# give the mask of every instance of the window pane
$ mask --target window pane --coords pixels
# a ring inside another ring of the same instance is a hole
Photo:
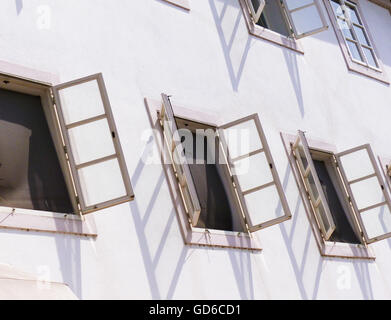
[[[286,2],[289,10],[292,10],[306,5],[314,3],[314,0],[287,0]]]
[[[117,159],[106,161],[87,167],[82,168],[78,172],[79,174],[81,187],[86,206],[94,205],[125,196],[127,194],[119,164]]]
[[[360,61],[363,61],[359,52],[359,50],[356,44],[350,41],[347,41],[347,44],[349,48],[349,50],[353,58]]]
[[[312,173],[310,173],[308,177],[308,180],[309,186],[311,190],[314,197],[314,199],[312,200],[316,201],[316,200],[319,196],[318,190],[317,190],[314,179]]]
[[[324,208],[323,203],[321,203],[318,208],[314,209],[317,211],[318,215],[322,220],[323,224],[325,228],[325,230],[329,230],[331,226],[330,225],[329,220],[327,216]]]
[[[345,21],[341,19],[337,19],[338,21],[339,27],[342,32],[346,38],[351,39],[355,39],[353,34],[346,21]]]
[[[112,137],[106,118],[101,120],[95,121],[87,124],[69,129],[69,137],[72,150],[76,165],[98,159],[115,154],[115,151]]]
[[[59,90],[59,93],[65,124],[68,124],[91,118],[105,113],[100,91],[96,80],[92,80],[84,83],[62,89]]]
[[[362,44],[370,46],[370,45],[364,32],[364,29],[360,27],[354,26],[354,29],[358,39],[357,40]]]
[[[361,21],[359,20],[358,15],[355,8],[354,9],[348,6],[347,7],[347,12],[348,18],[349,18],[351,22],[358,24],[362,25],[361,24]]]
[[[369,238],[373,238],[391,232],[391,213],[388,207],[386,205],[370,210],[362,212],[361,215],[362,220]]]
[[[256,187],[261,186],[268,183],[273,181],[273,179],[268,161],[267,160],[264,152],[251,156],[234,162],[235,171],[238,175],[237,176],[239,183],[243,192]]]
[[[341,7],[338,1],[336,0],[332,0],[331,3],[332,7],[334,11],[337,16],[343,16],[342,8]]]
[[[374,56],[373,50],[363,47],[363,50],[365,55],[367,59],[368,64],[373,67],[378,67],[378,65]]]
[[[296,11],[292,12],[291,15],[298,34],[300,34],[308,32],[312,30],[315,30],[323,27],[323,23],[320,17],[317,7],[315,5]]]

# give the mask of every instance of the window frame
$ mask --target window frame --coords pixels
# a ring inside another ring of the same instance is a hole
[[[279,45],[286,48],[290,49],[301,54],[304,54],[304,51],[299,41],[295,38],[287,37],[269,29],[263,27],[256,24],[253,19],[251,14],[251,10],[248,5],[247,0],[239,0],[239,3],[242,9],[248,32],[252,35]]]
[[[65,155],[70,168],[70,173],[76,195],[77,209],[79,213],[83,215],[134,200],[134,194],[124,157],[122,149],[111,108],[102,73],[98,73],[64,83],[59,84],[50,88],[52,96],[53,109],[55,110],[59,126],[63,140]],[[112,160],[117,159],[126,192],[126,195],[99,203],[92,204],[88,206],[84,198],[82,184],[78,172],[79,169]],[[68,131],[72,128],[92,123],[104,119],[106,119],[110,132],[113,135],[112,140],[115,154],[108,157],[93,160],[86,163],[77,164],[72,150],[70,137]],[[90,119],[81,120],[74,123],[66,124],[63,114],[63,109],[61,99],[59,92],[64,89],[77,86],[91,81],[96,81],[98,87],[104,110],[104,114],[96,116]]]
[[[165,145],[163,131],[160,122],[159,117],[162,101],[145,97],[144,102],[150,116],[150,120],[153,131],[154,139],[161,156],[162,168],[165,175],[168,186],[175,210],[176,210],[181,232],[185,245],[228,248],[249,250],[255,252],[261,252],[262,249],[255,235],[245,232],[238,232],[199,228],[191,226],[181,196],[176,176],[173,167],[170,163],[166,163],[165,159],[169,159],[170,156]],[[223,123],[221,118],[215,115],[186,108],[174,102],[173,101],[172,106],[175,110],[175,116],[179,118],[194,122],[202,123],[212,127],[217,127]]]
[[[301,178],[299,170],[296,164],[296,160],[292,151],[292,146],[295,142],[297,138],[297,134],[294,134],[281,132],[280,134],[293,174],[297,186],[312,230],[321,256],[358,259],[364,259],[375,260],[375,255],[373,249],[366,244],[354,244],[338,242],[325,241],[318,226],[314,213],[313,213],[311,204],[307,196],[305,187]],[[311,137],[306,138],[309,148],[319,152],[329,153],[334,155],[338,153],[336,146],[316,139],[311,139]]]
[[[70,175],[63,147],[62,139],[56,118],[52,102],[51,91],[54,82],[59,82],[57,76],[44,72],[39,71],[2,61],[0,61],[0,82],[3,83],[3,89],[41,97],[41,103],[53,142],[64,177],[68,191],[75,213],[61,213],[19,208],[0,206],[0,229],[9,229],[40,232],[68,234],[82,236],[97,237],[97,230],[93,215],[84,218],[77,213],[77,202],[74,196],[74,192],[72,179]]]
[[[378,64],[378,68],[370,67],[372,66],[367,65],[361,61],[354,59],[351,55],[349,47],[348,49],[347,41],[343,33],[340,29],[337,20],[338,19],[335,14],[331,4],[331,0],[323,0],[327,12],[335,33],[344,58],[346,64],[349,71],[352,71],[379,81],[386,84],[390,83],[386,74],[382,61],[380,57],[374,41],[363,14],[359,2],[356,0],[344,0],[342,1],[351,2],[355,7],[358,15],[364,29],[365,33],[372,48],[376,58],[375,58]],[[361,45],[359,45],[359,50],[361,50]],[[353,30],[353,31],[355,35],[355,31]]]

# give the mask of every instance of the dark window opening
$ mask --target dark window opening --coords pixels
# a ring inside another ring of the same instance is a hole
[[[257,23],[258,25],[276,32],[280,34],[288,37],[291,35],[289,27],[288,27],[281,7],[279,1],[273,0],[266,0],[266,3],[259,20]]]
[[[336,227],[334,231],[329,240],[330,241],[348,243],[356,244],[360,244],[361,242],[357,236],[349,220],[348,216],[349,214],[344,207],[338,194],[340,192],[338,187],[335,184],[331,176],[331,175],[335,174],[331,171],[333,170],[331,166],[328,168],[325,161],[317,160],[313,160],[317,174],[333,219]]]
[[[72,213],[73,210],[66,185],[41,102],[40,97],[6,90],[0,88],[0,206],[66,213]]]
[[[227,164],[219,164],[219,142],[217,137],[214,138],[215,144],[212,143],[213,139],[208,138],[204,135],[193,133],[193,145],[192,152],[186,151],[186,155],[189,161],[189,167],[201,208],[200,218],[196,227],[210,229],[243,232],[245,231],[241,220],[241,216],[238,208],[233,200],[234,192],[231,187],[224,167]],[[215,152],[214,156],[210,154],[214,147]],[[217,159],[212,162],[211,159]],[[198,155],[198,163],[196,162]],[[203,163],[199,163],[201,159]]]

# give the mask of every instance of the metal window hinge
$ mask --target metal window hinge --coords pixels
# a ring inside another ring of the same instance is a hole
[[[80,200],[79,196],[76,196],[76,201],[79,206],[80,204]]]
[[[68,151],[67,146],[63,146],[64,152],[66,154],[68,154]]]

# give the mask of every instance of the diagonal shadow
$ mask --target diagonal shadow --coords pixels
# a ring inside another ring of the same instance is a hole
[[[236,45],[235,39],[237,35],[241,19],[243,18],[242,13],[239,7],[235,6],[238,10],[234,24],[234,27],[230,36],[226,38],[225,31],[223,25],[223,21],[228,8],[231,4],[227,3],[227,1],[224,2],[223,7],[219,13],[215,3],[216,0],[209,0],[211,10],[216,26],[219,37],[220,43],[222,47],[224,55],[225,60],[232,85],[234,91],[238,91],[239,84],[244,68],[245,62],[247,58],[251,44],[251,38],[249,35],[248,37],[236,72],[235,69],[235,65],[236,61],[231,58],[231,54],[234,48],[235,43]]]
[[[23,8],[23,0],[15,0],[16,10],[18,16],[21,12]]]

